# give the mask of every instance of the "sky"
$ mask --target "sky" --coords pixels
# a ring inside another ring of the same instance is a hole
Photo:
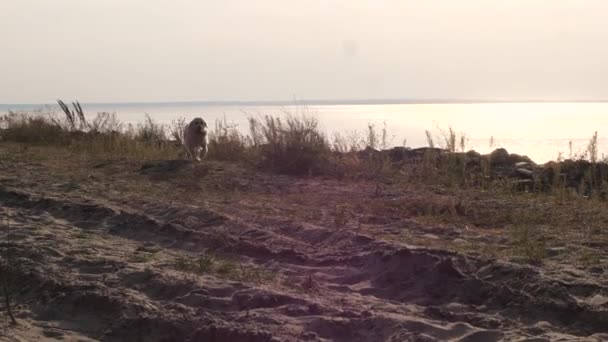
[[[608,99],[608,27],[605,23],[608,6],[606,0],[426,0],[134,0],[0,0],[0,103],[49,103],[58,98],[77,99],[83,102],[146,102],[211,100],[370,99],[438,99],[569,100]]]

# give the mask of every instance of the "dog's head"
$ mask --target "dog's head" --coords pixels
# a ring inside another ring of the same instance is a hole
[[[207,123],[201,118],[196,118],[191,121],[190,126],[194,131],[202,134],[206,134],[207,128]]]

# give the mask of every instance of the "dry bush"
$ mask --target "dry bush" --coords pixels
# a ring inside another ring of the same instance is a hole
[[[319,128],[318,120],[313,116],[302,114],[298,116],[288,114],[284,118],[266,115],[263,119],[250,118],[250,128],[254,127],[256,131],[250,134],[262,138],[257,149],[260,166],[277,172],[291,174],[309,174],[320,173],[327,168],[331,151],[330,146],[326,138]]]
[[[369,147],[373,149],[379,149],[383,150],[388,149],[391,143],[392,137],[389,141],[388,131],[387,126],[385,121],[382,128],[380,132],[378,132],[374,124],[368,124],[368,127],[366,139],[365,138],[366,147]]]
[[[119,121],[115,113],[100,112],[94,119],[90,122],[89,127],[90,132],[104,133],[121,132],[123,131],[123,123]]]
[[[64,110],[65,117],[61,117],[53,112],[44,112],[40,111],[32,113],[22,112],[12,112],[0,118],[0,137],[5,141],[36,144],[50,144],[67,147],[73,152],[79,152],[100,155],[105,157],[162,158],[173,158],[177,156],[179,151],[174,144],[166,140],[165,127],[156,123],[147,115],[145,122],[136,126],[129,125],[126,130],[114,113],[100,113],[90,122],[85,121],[80,104],[74,104],[78,111],[73,112],[68,109]]]
[[[214,130],[209,133],[209,158],[220,160],[238,161],[244,159],[247,149],[247,140],[245,136],[238,131],[236,124],[228,122],[225,117],[222,119],[216,119]]]
[[[382,177],[392,166],[384,154],[362,159],[357,153],[367,145],[387,145],[386,125],[380,134],[372,126],[368,127],[367,137],[354,131],[344,136],[336,135],[332,145],[321,131],[316,117],[304,112],[294,115],[287,113],[281,116],[249,117],[249,135],[243,134],[225,118],[217,120],[209,138],[209,158],[234,161],[245,160],[275,172],[291,174],[322,174],[343,176],[350,174],[372,178]],[[182,118],[173,121],[169,127],[156,123],[147,113],[143,122],[136,125],[123,125],[114,113],[99,113],[92,121],[86,121],[81,107],[77,102],[73,104],[75,110],[71,110],[61,102],[65,118],[49,114],[11,113],[0,120],[2,138],[10,141],[49,143],[69,147],[72,152],[83,152],[109,157],[158,158],[173,158],[179,156],[181,142],[186,121]]]
[[[343,153],[355,152],[360,151],[364,149],[366,145],[366,141],[362,134],[357,131],[351,131],[344,134],[338,132],[334,134],[334,138],[332,146],[332,150],[336,152]]]
[[[52,121],[48,113],[37,112],[33,113],[19,112],[10,112],[6,115],[0,117],[0,127],[2,127],[1,136],[3,140],[27,143],[59,143],[65,141],[66,137],[66,132],[63,128]]]
[[[184,117],[180,117],[174,120],[173,120],[169,128],[169,134],[172,139],[175,140],[176,144],[181,145],[182,145],[183,141],[184,130],[187,124],[188,124],[187,121]]]
[[[166,131],[164,125],[158,124],[151,118],[149,114],[145,114],[145,118],[144,122],[137,125],[136,129],[130,128],[130,132],[133,138],[140,141],[149,142],[153,142],[168,141]]]
[[[72,102],[73,110],[70,110],[68,106],[61,100],[57,100],[60,107],[65,115],[67,126],[70,131],[86,131],[90,129],[90,127],[85,117],[83,109],[78,101]]]

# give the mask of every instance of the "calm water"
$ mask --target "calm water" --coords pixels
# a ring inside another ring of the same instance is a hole
[[[473,104],[414,104],[366,105],[311,105],[305,108],[292,106],[246,105],[212,105],[201,103],[164,103],[160,104],[82,104],[89,117],[100,111],[115,112],[121,120],[130,123],[140,122],[146,112],[159,122],[167,124],[179,117],[190,118],[201,115],[212,127],[214,120],[225,116],[230,121],[236,123],[243,132],[247,131],[247,120],[248,115],[279,114],[285,112],[295,113],[305,111],[316,115],[325,131],[330,134],[337,132],[364,132],[369,124],[375,124],[379,129],[385,121],[394,145],[402,145],[405,139],[407,146],[414,147],[426,146],[425,130],[431,130],[439,142],[441,136],[439,128],[446,129],[450,126],[459,133],[464,133],[467,138],[467,149],[474,149],[481,152],[487,152],[501,146],[512,152],[527,155],[537,162],[545,162],[556,158],[560,152],[567,158],[570,154],[569,142],[572,141],[574,154],[584,150],[593,132],[598,130],[601,153],[608,154],[608,139],[602,138],[604,132],[608,135],[608,103],[495,103]],[[33,110],[42,106],[22,105],[0,105],[0,113],[5,113],[9,110]],[[494,143],[490,146],[491,136]]]

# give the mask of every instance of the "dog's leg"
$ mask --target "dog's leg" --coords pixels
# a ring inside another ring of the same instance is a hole
[[[197,161],[201,161],[200,155],[201,151],[201,147],[196,147],[195,150],[194,154],[196,162]]]
[[[184,145],[184,148],[186,152],[186,159],[189,160],[193,160],[193,154],[191,150],[188,146]]]
[[[203,145],[201,148],[201,158],[204,158],[208,152],[208,148],[207,145]]]

